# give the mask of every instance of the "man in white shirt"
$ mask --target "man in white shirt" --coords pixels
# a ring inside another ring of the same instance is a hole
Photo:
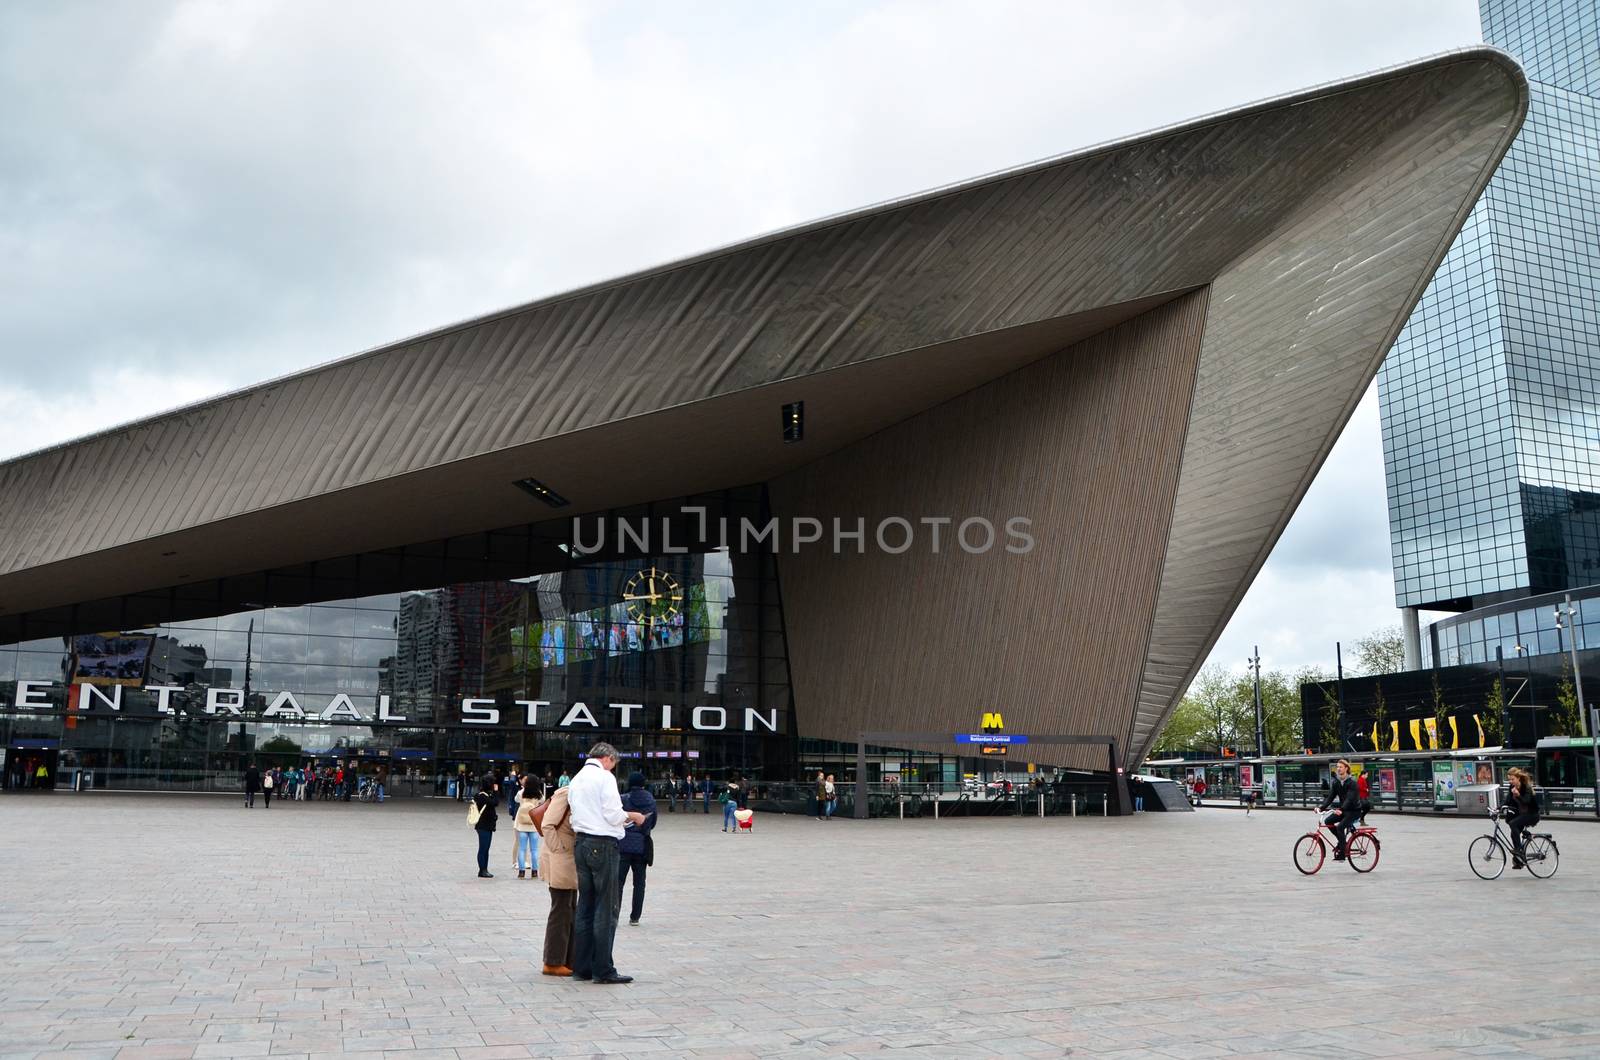
[[[618,844],[629,822],[642,826],[646,817],[640,813],[624,810],[613,771],[621,759],[618,750],[603,741],[592,747],[582,768],[569,785],[568,801],[571,824],[577,836],[574,851],[578,881],[578,899],[574,929],[575,956],[572,978],[610,985],[632,982],[632,977],[618,974],[613,959],[613,945],[618,914],[619,857]]]

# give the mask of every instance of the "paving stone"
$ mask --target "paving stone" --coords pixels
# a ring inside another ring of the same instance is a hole
[[[1557,821],[1564,861],[1556,879],[1479,881],[1468,872],[1464,849],[1481,824],[1447,817],[1379,817],[1383,863],[1367,877],[1331,863],[1315,878],[1294,872],[1289,849],[1310,815],[1216,810],[1125,819],[826,822],[771,816],[757,837],[720,837],[714,816],[664,815],[641,928],[619,928],[616,959],[636,984],[609,989],[538,974],[548,890],[511,874],[476,880],[473,838],[451,803],[314,804],[247,812],[226,798],[93,795],[0,796],[0,852],[9,868],[0,913],[0,1057],[113,1060],[378,1055],[475,1060],[570,1056],[865,1056],[1120,1055],[1202,1060],[1218,1056],[1600,1056],[1600,1019],[1591,996],[1600,958],[1578,926],[1599,896],[1600,827]],[[45,856],[67,835],[118,871],[86,885],[79,862]],[[1506,977],[1497,933],[1512,932],[1532,958],[1527,976]],[[510,856],[497,835],[494,865]]]

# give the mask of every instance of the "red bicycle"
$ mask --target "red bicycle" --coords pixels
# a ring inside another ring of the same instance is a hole
[[[1298,838],[1294,846],[1294,862],[1301,874],[1310,875],[1317,873],[1323,865],[1330,847],[1337,848],[1337,839],[1326,826],[1322,813],[1318,810],[1315,828]],[[1370,872],[1378,865],[1381,847],[1374,827],[1357,827],[1349,833],[1346,859],[1352,869],[1360,873]]]

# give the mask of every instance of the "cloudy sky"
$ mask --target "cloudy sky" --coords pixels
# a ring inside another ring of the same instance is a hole
[[[471,316],[779,227],[1480,40],[1473,0],[1190,0],[756,3],[351,3],[129,2],[0,4],[0,459]],[[1235,669],[1258,642],[1267,666],[1331,665],[1333,645],[1394,621],[1377,411],[1370,393],[1213,655]]]

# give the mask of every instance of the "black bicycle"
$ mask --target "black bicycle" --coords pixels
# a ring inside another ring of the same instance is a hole
[[[1469,865],[1478,877],[1487,880],[1498,879],[1504,871],[1508,859],[1517,857],[1510,838],[1501,828],[1502,811],[1490,810],[1493,832],[1474,839],[1469,846]],[[1550,833],[1525,832],[1522,860],[1530,875],[1546,880],[1556,873],[1559,863],[1559,849]]]

